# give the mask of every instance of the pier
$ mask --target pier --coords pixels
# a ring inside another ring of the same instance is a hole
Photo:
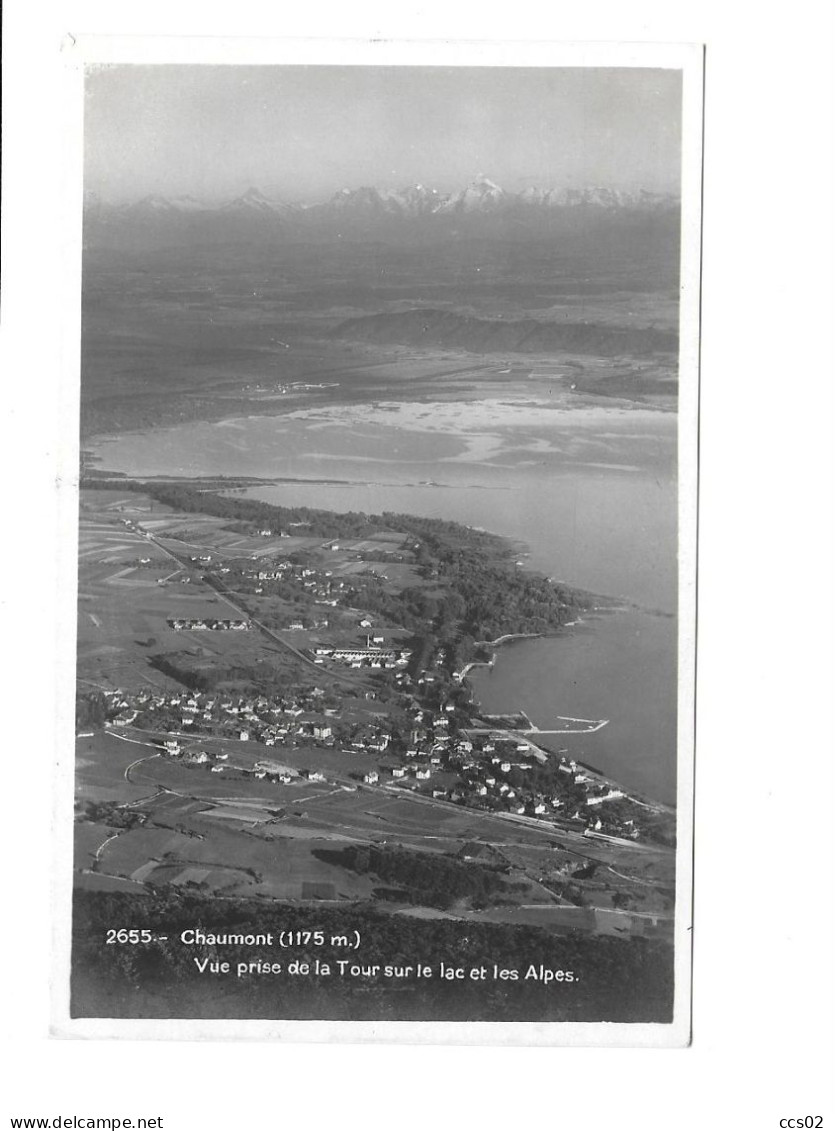
[[[554,729],[543,729],[531,724],[530,733],[542,735],[587,734],[598,731],[608,724],[609,720],[605,719],[599,720],[591,720],[578,718],[558,716],[559,723],[574,724]]]
[[[588,719],[566,716],[557,716],[558,723],[567,725],[550,728],[541,728],[532,722],[525,712],[521,710],[494,716],[481,715],[480,720],[485,726],[468,728],[475,734],[508,732],[520,737],[579,734],[589,734],[600,730],[609,723],[609,719]],[[524,719],[526,725],[520,726],[511,725],[513,720]]]

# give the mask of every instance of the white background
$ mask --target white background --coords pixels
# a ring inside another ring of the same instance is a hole
[[[163,1115],[165,1131],[270,1126],[374,1128],[463,1125],[497,1128],[522,1122],[601,1129],[777,1128],[781,1117],[819,1115],[831,1126],[832,921],[833,447],[832,347],[832,27],[829,0],[802,0],[782,9],[747,3],[600,2],[581,5],[402,3],[299,6],[175,1],[130,4],[14,1],[6,5],[4,35],[2,375],[4,396],[2,551],[2,713],[4,1063],[8,1080],[0,1118],[10,1115]],[[64,221],[57,206],[63,138],[56,88],[60,44],[66,32],[704,42],[707,46],[698,718],[694,1042],[688,1050],[482,1049],[58,1041],[47,1037],[50,954],[50,826],[55,735],[56,544],[69,533],[57,529],[56,451],[76,423],[60,405],[56,253]]]

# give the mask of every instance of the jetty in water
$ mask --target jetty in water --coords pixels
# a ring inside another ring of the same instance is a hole
[[[542,729],[532,724],[530,733],[542,735],[585,734],[596,732],[608,724],[609,720],[605,719],[599,720],[592,720],[558,716],[556,721],[560,724],[565,724],[552,729]]]
[[[565,726],[554,729],[543,729],[536,726],[522,710],[511,714],[497,715],[480,715],[475,725],[466,728],[465,732],[468,737],[489,736],[514,742],[519,750],[543,763],[553,756],[552,752],[541,747],[534,741],[534,737],[555,735],[588,734],[601,730],[610,720],[592,720],[569,717],[558,717],[558,722],[565,722]]]
[[[520,733],[527,736],[536,735],[587,734],[596,732],[608,724],[609,719],[588,719],[566,716],[557,716],[555,725],[549,728],[541,728],[534,724],[527,714],[522,710],[498,715],[479,714],[478,723],[483,725],[470,728],[475,734],[502,730]]]

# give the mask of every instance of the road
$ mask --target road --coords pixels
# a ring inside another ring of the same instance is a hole
[[[97,849],[94,856],[96,866],[101,859],[101,855],[108,844],[119,837],[126,830],[122,830],[107,837]]]

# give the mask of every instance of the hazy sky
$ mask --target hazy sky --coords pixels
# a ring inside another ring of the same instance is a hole
[[[85,128],[86,188],[114,201],[156,193],[218,198],[240,193],[252,184],[286,200],[323,200],[340,188],[371,184],[394,189],[417,181],[449,192],[482,173],[512,192],[532,184],[562,187],[588,184],[679,191],[681,92],[680,72],[656,69],[456,67],[121,65],[91,69],[87,74]]]

